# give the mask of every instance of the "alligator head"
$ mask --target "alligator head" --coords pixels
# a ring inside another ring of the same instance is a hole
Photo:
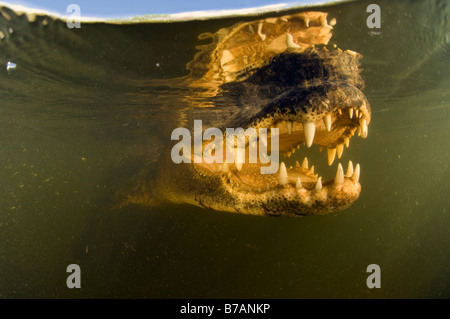
[[[189,112],[196,120],[208,115],[204,121],[224,132],[226,128],[255,128],[259,142],[261,128],[269,129],[266,144],[270,147],[274,135],[270,129],[278,128],[278,151],[286,157],[291,156],[295,151],[315,144],[327,150],[329,166],[337,155],[339,159],[355,132],[364,139],[367,135],[371,114],[369,103],[362,92],[364,84],[358,69],[360,54],[328,45],[332,28],[327,21],[327,13],[309,12],[277,18],[271,18],[238,24],[209,36],[213,38],[212,44],[203,47],[189,66],[191,74],[188,79],[190,88],[198,90],[195,98],[189,97]],[[278,171],[273,174],[261,174],[261,167],[265,165],[260,158],[254,163],[249,163],[250,136],[246,136],[244,163],[194,162],[194,154],[188,154],[191,163],[174,164],[167,160],[158,180],[158,197],[181,203],[188,203],[218,210],[258,215],[280,215],[293,216],[325,214],[342,210],[350,206],[359,196],[361,189],[359,182],[360,166],[349,162],[346,174],[341,164],[337,165],[337,172],[334,178],[322,179],[307,159],[289,168],[282,162],[277,165]],[[204,141],[203,150],[209,145],[211,141]],[[130,201],[143,202],[142,197],[137,201],[135,197]]]

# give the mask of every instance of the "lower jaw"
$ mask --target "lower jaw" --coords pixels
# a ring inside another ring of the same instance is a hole
[[[235,205],[232,207],[228,207],[224,210],[246,214],[257,215],[282,216],[304,216],[321,215],[338,212],[347,208],[351,205],[358,199],[361,188],[359,183],[346,178],[345,182],[338,187],[333,184],[324,185],[321,190],[308,190],[304,188],[300,190],[291,186],[280,186],[264,192],[250,192],[236,188],[232,189],[232,196],[235,200]]]
[[[253,164],[245,164],[243,169],[239,172],[231,163],[229,172],[218,171],[214,175],[219,178],[220,187],[223,188],[224,193],[228,194],[232,200],[230,203],[222,202],[219,197],[216,202],[212,200],[210,208],[214,209],[256,215],[293,216],[322,215],[340,211],[348,207],[357,200],[362,187],[359,183],[360,165],[353,167],[351,161],[345,175],[341,165],[339,163],[336,177],[324,180],[308,168],[307,160],[301,166],[298,162],[294,167],[287,168],[282,162],[278,173],[265,176],[250,173],[253,165],[253,171],[258,171],[260,166]]]

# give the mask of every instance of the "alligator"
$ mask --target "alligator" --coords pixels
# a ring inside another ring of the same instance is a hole
[[[316,145],[327,150],[329,166],[341,156],[355,132],[363,138],[367,137],[371,114],[370,105],[362,91],[364,86],[359,67],[360,54],[350,50],[344,50],[329,44],[336,19],[329,20],[326,12],[302,12],[289,15],[261,18],[235,24],[212,33],[199,34],[199,40],[211,39],[210,43],[198,47],[198,52],[186,66],[190,73],[179,81],[187,89],[185,109],[176,112],[180,127],[189,127],[192,123],[186,119],[202,120],[204,128],[214,127],[224,132],[229,128],[255,129],[257,143],[266,142],[268,152],[282,153],[287,159],[300,148]],[[156,171],[145,168],[113,195],[119,203],[113,207],[135,204],[154,207],[165,203],[176,204],[189,204],[214,210],[261,216],[297,216],[320,215],[344,210],[358,199],[361,189],[359,181],[360,165],[349,162],[346,173],[339,163],[335,178],[322,179],[307,158],[289,167],[275,159],[276,173],[263,174],[261,169],[268,165],[259,156],[256,162],[249,162],[250,136],[245,136],[245,149],[243,161],[224,162],[196,161],[194,152],[182,155],[190,160],[176,164],[171,157],[174,143],[168,134],[165,139],[167,147],[161,152]],[[25,18],[30,22],[37,20],[44,25],[48,24],[48,17],[28,13]],[[0,11],[8,22],[15,13],[3,6]],[[202,153],[211,144],[206,139],[201,146]],[[262,129],[268,129],[264,140],[261,135]],[[277,141],[277,149],[272,149],[272,140]],[[179,79],[168,79],[171,86]],[[223,143],[223,153],[227,153],[227,145]],[[220,147],[210,152],[218,152]]]
[[[335,19],[327,20],[327,12],[303,12],[295,14],[238,23],[228,28],[221,29],[213,34],[207,33],[199,35],[200,39],[212,38],[211,44],[199,47],[199,51],[187,67],[190,71],[184,82],[194,91],[186,99],[189,105],[184,112],[190,118],[203,120],[204,127],[217,127],[223,132],[228,128],[254,128],[260,141],[260,128],[268,129],[266,144],[271,146],[271,141],[275,136],[270,129],[277,128],[278,150],[285,158],[290,157],[300,146],[309,148],[314,144],[327,150],[328,164],[332,165],[335,157],[340,158],[345,147],[349,147],[350,138],[356,133],[363,138],[367,137],[371,114],[370,105],[362,91],[364,84],[358,68],[361,55],[351,50],[344,51],[329,43]],[[321,215],[344,210],[358,199],[361,189],[359,181],[360,165],[349,162],[345,174],[342,165],[338,164],[335,178],[323,179],[316,173],[306,157],[302,163],[296,162],[295,167],[286,167],[284,162],[279,163],[277,172],[273,174],[261,174],[261,167],[265,165],[260,159],[255,163],[249,163],[250,136],[245,136],[245,160],[227,163],[195,161],[193,152],[186,155],[190,161],[179,163],[172,162],[170,147],[162,156],[157,175],[151,180],[141,180],[126,196],[123,202],[152,206],[164,203],[189,204],[220,211],[263,216],[296,216]],[[211,141],[203,141],[202,152],[210,145]],[[223,154],[228,149],[223,142]],[[184,126],[192,124],[185,121]]]

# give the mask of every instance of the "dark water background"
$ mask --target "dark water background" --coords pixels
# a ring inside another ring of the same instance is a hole
[[[186,64],[194,57],[199,34],[260,17],[244,17],[170,23],[153,23],[134,25],[83,24],[81,29],[68,29],[64,23],[47,18],[48,25],[43,26],[41,16],[31,25],[23,15],[9,20],[0,17],[0,29],[6,36],[0,43],[0,66],[12,60],[18,67],[12,72],[0,69],[0,298],[80,298],[84,297],[137,298],[450,298],[450,175],[449,171],[450,111],[449,91],[450,81],[450,9],[448,1],[436,1],[363,1],[310,9],[324,11],[337,20],[331,43],[363,54],[362,66],[366,87],[365,91],[373,110],[368,139],[353,138],[350,149],[344,151],[342,163],[352,160],[361,163],[362,196],[353,206],[341,213],[309,218],[264,218],[217,212],[188,206],[141,207],[135,206],[113,209],[112,194],[145,167],[152,171],[161,148],[171,142],[168,133],[176,126],[190,89],[179,85],[179,78],[187,75]],[[381,6],[382,27],[374,32],[366,26],[366,8],[372,2]],[[80,264],[82,289],[69,290],[66,285],[66,267],[72,263]],[[381,266],[381,289],[368,289],[366,267],[373,263]],[[325,155],[317,153],[314,162],[325,176],[333,176],[335,168],[327,168]]]

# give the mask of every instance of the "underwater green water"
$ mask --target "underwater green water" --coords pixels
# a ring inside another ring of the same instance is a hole
[[[134,25],[82,24],[81,29],[68,29],[63,21],[51,21],[44,27],[40,17],[31,25],[23,16],[6,19],[0,16],[0,29],[6,36],[0,42],[0,66],[12,61],[18,66],[12,71],[0,70],[0,298],[450,298],[450,128],[450,47],[449,2],[437,1],[375,1],[381,8],[381,29],[373,30],[366,26],[368,0],[306,9],[326,12],[337,20],[331,42],[362,54],[361,67],[366,86],[364,92],[371,104],[372,118],[367,139],[353,138],[341,161],[360,162],[362,191],[359,199],[345,211],[331,215],[297,218],[258,217],[219,212],[186,205],[168,205],[153,208],[136,206],[115,207],[114,194],[133,184],[133,177],[147,167],[150,174],[158,164],[160,152],[171,143],[170,132],[179,125],[180,117],[188,107],[185,97],[194,94],[178,80],[189,73],[186,67],[204,41],[197,38],[200,34],[261,17],[245,17],[166,23],[147,23]],[[78,264],[81,269],[81,289],[69,289],[66,285],[68,264]],[[366,266],[377,263],[381,269],[381,289],[368,289]],[[328,168],[324,153],[313,152],[314,162],[324,175],[333,176],[336,167]],[[305,153],[295,153],[293,160],[302,160]]]

